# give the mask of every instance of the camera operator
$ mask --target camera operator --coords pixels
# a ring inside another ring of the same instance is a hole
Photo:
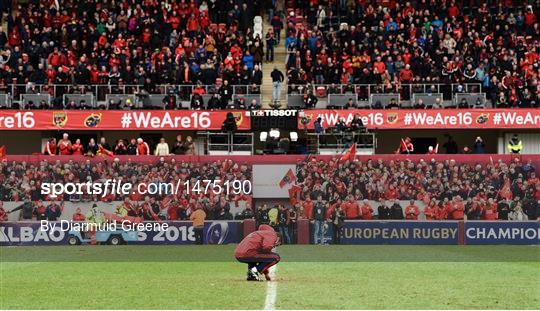
[[[228,134],[228,151],[231,152],[232,150],[233,134],[238,130],[236,120],[232,112],[228,112],[224,121],[222,125],[222,131],[227,132]]]
[[[346,123],[345,118],[341,117],[334,127],[333,132],[336,138],[338,146],[338,149],[342,147],[344,143],[352,143],[351,135],[350,134],[350,129]]]
[[[355,143],[362,144],[363,142],[362,137],[362,133],[363,133],[367,132],[362,120],[359,114],[355,114],[353,119],[351,122],[350,127],[350,131],[351,131],[353,136],[353,140]]]

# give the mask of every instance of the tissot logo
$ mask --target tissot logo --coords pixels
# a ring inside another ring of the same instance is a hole
[[[285,116],[288,117],[292,117],[297,115],[297,110],[253,110],[255,111],[251,111],[251,116],[262,116],[281,117]]]

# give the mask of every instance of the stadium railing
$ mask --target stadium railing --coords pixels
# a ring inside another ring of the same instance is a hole
[[[360,161],[376,161],[381,160],[386,162],[393,161],[410,161],[415,163],[422,160],[427,162],[434,158],[437,161],[446,161],[455,160],[456,163],[475,164],[481,164],[496,163],[500,160],[508,164],[519,159],[520,163],[527,163],[530,159],[535,167],[540,167],[540,155],[528,154],[521,155],[501,154],[437,154],[433,155],[419,154],[402,155],[400,154],[378,154],[376,155],[357,155],[356,159]],[[177,155],[164,157],[165,161],[170,161],[194,163],[201,162],[199,163],[231,160],[237,163],[252,164],[296,164],[303,161],[328,161],[332,159],[339,159],[342,155],[313,155],[308,157],[299,154],[297,155],[266,155],[263,157],[256,155]],[[8,155],[4,158],[7,163],[16,162],[23,162],[35,164],[44,161],[51,163],[58,161],[63,162],[68,162],[72,161],[98,163],[110,158],[99,156],[91,157],[79,155],[62,156],[62,155],[51,156],[47,155]],[[132,156],[128,155],[114,155],[121,162],[130,162],[148,164],[154,164],[160,161],[161,156],[145,155]]]
[[[393,85],[388,86],[375,84],[289,84],[287,88],[287,100],[289,107],[300,108],[304,108],[303,95],[311,93],[318,97],[318,108],[324,108],[328,106],[343,106],[343,103],[331,103],[332,97],[337,98],[352,98],[358,107],[368,108],[373,105],[373,96],[379,94],[399,94],[399,103],[404,107],[410,107],[414,105],[416,97],[420,95],[425,96],[440,95],[443,107],[454,107],[457,99],[457,94],[479,94],[483,99],[484,106],[486,102],[481,83],[450,84],[438,83],[421,83],[419,84],[400,84],[399,86]]]
[[[194,88],[203,88],[206,94],[217,94],[222,82],[211,85],[155,85],[150,93],[143,85],[131,85],[121,84],[117,85],[101,84],[82,85],[70,84],[9,84],[5,94],[0,94],[0,107],[12,107],[13,103],[18,103],[22,107],[28,104],[29,99],[33,101],[37,105],[41,100],[45,100],[50,105],[52,101],[58,98],[65,102],[66,97],[79,95],[86,96],[92,95],[92,103],[88,102],[89,97],[84,97],[88,104],[95,108],[101,104],[108,106],[110,99],[122,101],[126,99],[119,96],[123,95],[130,96],[133,100],[138,96],[152,95],[156,94],[163,95],[175,94],[180,102],[190,102]],[[230,85],[233,91],[232,95],[251,95],[260,94],[260,87],[251,85]],[[181,107],[190,108],[187,104],[182,103]]]

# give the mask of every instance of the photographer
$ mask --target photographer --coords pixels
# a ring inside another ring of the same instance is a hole
[[[331,220],[332,218],[333,232],[333,243],[336,244],[340,244],[341,236],[341,232],[343,227],[344,221],[346,217],[345,213],[342,209],[340,204],[338,204],[332,215]]]

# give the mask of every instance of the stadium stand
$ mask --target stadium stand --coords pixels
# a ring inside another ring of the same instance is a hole
[[[375,210],[379,206],[386,206],[390,208],[395,204],[404,210],[411,200],[419,209],[424,220],[462,220],[466,214],[469,220],[508,219],[508,213],[517,209],[522,210],[534,220],[537,216],[538,203],[540,199],[540,185],[535,166],[532,161],[522,162],[518,159],[511,161],[500,160],[494,163],[469,162],[452,160],[434,160],[370,159],[366,161],[342,162],[335,158],[329,161],[314,159],[302,162],[297,168],[297,190],[293,203],[311,220],[312,209],[319,196],[328,204],[327,215],[331,215],[337,206],[341,206],[349,219],[410,219],[403,211],[387,215]],[[455,211],[459,206],[462,211]],[[365,200],[363,208],[360,203]]]
[[[348,219],[413,219],[405,210],[412,204],[419,209],[414,219],[436,220],[463,220],[465,215],[468,220],[508,220],[512,212],[521,212],[530,219],[536,219],[540,210],[540,184],[536,169],[538,158],[523,159],[508,157],[491,161],[486,158],[442,157],[425,160],[421,157],[406,158],[394,156],[373,158],[363,161],[343,161],[334,157],[312,158],[289,162],[297,164],[296,178],[289,193],[286,213],[294,213],[295,217],[312,219],[313,204],[321,197],[325,204],[328,218],[339,205],[345,212]],[[259,162],[248,156],[241,161],[216,159],[211,162],[171,158],[134,160],[123,157],[109,161],[76,159],[51,161],[37,157],[29,157],[25,159],[3,161],[0,188],[0,201],[12,207],[27,208],[26,215],[20,214],[21,219],[39,219],[40,209],[44,212],[49,204],[55,206],[70,202],[88,208],[88,202],[113,202],[113,207],[101,204],[110,210],[119,206],[126,209],[130,216],[143,216],[145,220],[164,219],[184,219],[190,212],[189,208],[203,207],[210,219],[242,219],[254,217],[260,223],[268,223],[268,206],[263,202],[254,206],[252,195],[240,194],[217,195],[212,192],[201,193],[181,191],[175,195],[161,194],[144,196],[138,193],[127,196],[109,194],[104,197],[85,195],[66,195],[53,198],[43,195],[40,191],[42,182],[97,182],[124,176],[123,180],[136,184],[142,183],[155,184],[193,180],[197,178],[227,180],[253,180],[252,164]],[[70,219],[77,205],[63,216],[59,214],[53,217]],[[376,210],[380,206],[398,209],[391,214],[387,214],[382,210]],[[143,214],[145,204],[150,206],[154,213]]]
[[[11,202],[10,206],[22,210],[19,214],[20,220],[42,220],[70,219],[76,208],[65,211],[67,215],[63,215],[60,207],[64,202],[81,203],[77,207],[88,210],[92,202],[112,202],[114,206],[120,208],[116,212],[133,217],[142,217],[146,220],[185,220],[196,207],[203,207],[207,214],[207,219],[229,220],[252,217],[251,211],[244,213],[245,207],[251,207],[252,195],[223,193],[188,191],[183,184],[187,181],[219,179],[223,182],[234,179],[240,181],[251,180],[251,165],[236,163],[231,160],[218,160],[210,162],[163,160],[150,162],[124,161],[113,160],[107,161],[82,160],[56,161],[13,162],[3,161],[1,165],[2,171],[0,178],[0,201],[4,201],[6,206]],[[116,177],[133,184],[143,183],[160,185],[169,182],[180,183],[180,191],[173,195],[166,192],[146,196],[139,193],[133,193],[129,195],[109,194],[103,197],[89,194],[68,194],[53,197],[41,193],[41,183],[46,182],[50,183],[61,182],[102,182]],[[46,212],[49,206],[59,208],[57,212],[50,214]],[[112,209],[109,203],[108,209]]]
[[[153,94],[175,94],[188,103],[198,83],[203,84],[207,93],[217,92],[225,80],[234,88],[230,90],[235,94],[245,94],[262,83],[261,74],[262,59],[264,55],[260,16],[255,17],[261,9],[257,3],[239,1],[231,8],[226,1],[124,1],[114,4],[107,1],[73,1],[60,0],[56,1],[18,3],[11,11],[5,27],[0,27],[0,90],[13,96],[12,108],[22,107],[27,103],[21,98],[28,94],[49,94],[52,98],[44,100],[47,107],[78,109],[81,105],[80,100],[69,107],[69,99],[63,98],[72,94],[90,94],[94,97],[83,104],[93,107],[105,101],[108,94],[134,94],[143,101]],[[147,108],[164,106],[150,99],[148,104],[134,105]],[[9,106],[4,100],[0,106]],[[101,108],[112,107],[104,104]],[[22,100],[23,106],[17,106]],[[182,108],[178,106],[167,108]]]
[[[327,99],[326,93],[342,94],[348,90],[358,95],[358,101],[368,101],[372,93],[398,93],[408,107],[415,93],[429,93],[425,90],[433,88],[430,93],[443,93],[445,107],[457,107],[463,97],[455,96],[460,93],[485,93],[489,104],[492,108],[519,107],[539,107],[539,89],[538,78],[540,56],[539,49],[540,28],[538,24],[538,3],[499,1],[489,3],[461,1],[417,1],[404,3],[393,1],[376,4],[370,1],[344,1],[328,2],[295,0],[297,10],[289,10],[287,46],[288,52],[287,64],[289,80],[289,93],[301,93],[312,92],[332,106],[340,106]],[[469,107],[483,107],[486,103],[484,98],[480,104],[466,100]],[[369,101],[371,106],[377,103]]]

